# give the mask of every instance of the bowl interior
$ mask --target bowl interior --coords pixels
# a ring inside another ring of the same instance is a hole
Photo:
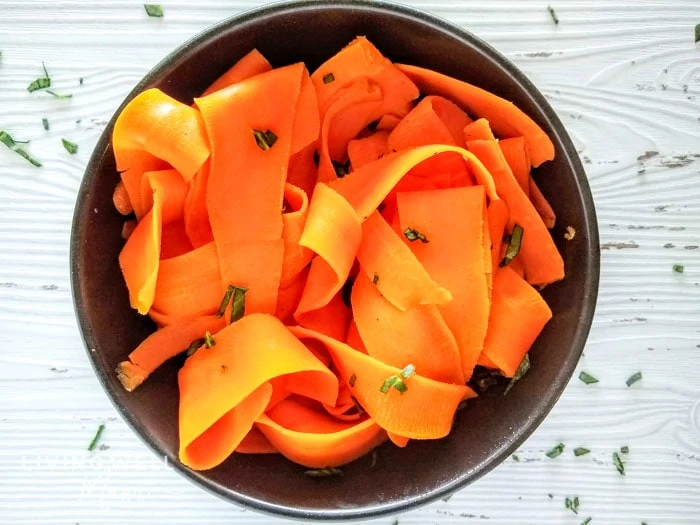
[[[514,450],[539,424],[562,392],[578,360],[591,323],[597,290],[599,258],[597,228],[590,192],[579,160],[562,126],[542,95],[504,58],[467,32],[419,12],[374,2],[315,2],[280,5],[252,12],[219,24],[171,54],[136,87],[127,100],[146,87],[157,87],[180,100],[188,103],[245,53],[255,46],[276,66],[302,61],[312,70],[357,35],[366,35],[391,60],[428,67],[478,85],[515,102],[547,131],[556,146],[556,159],[536,170],[535,177],[557,213],[557,226],[552,233],[566,263],[567,279],[544,289],[544,295],[555,315],[531,350],[532,369],[504,398],[500,389],[484,394],[459,413],[454,430],[447,438],[432,442],[413,442],[404,450],[387,444],[378,449],[375,466],[367,456],[344,468],[345,477],[318,480],[306,477],[302,469],[279,456],[234,455],[216,469],[196,474],[177,463],[177,422],[178,396],[176,374],[181,362],[176,359],[166,364],[134,393],[124,392],[114,373],[115,366],[154,328],[150,321],[132,311],[116,258],[123,244],[120,234],[123,220],[112,205],[111,195],[118,178],[110,142],[111,122],[96,147],[82,184],[75,213],[71,250],[73,286],[77,313],[91,360],[109,396],[129,423],[154,451],[189,477],[228,499],[262,510],[300,518],[346,519],[389,513],[441,497],[484,474]],[[565,241],[562,235],[569,224],[577,230],[574,241]]]

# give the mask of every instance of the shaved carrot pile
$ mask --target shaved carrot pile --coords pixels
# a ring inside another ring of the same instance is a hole
[[[182,354],[187,358],[179,372],[179,460],[193,470],[213,469],[234,453],[277,453],[310,469],[336,468],[362,456],[387,440],[402,448],[414,440],[439,439],[449,434],[459,405],[477,394],[467,385],[478,365],[511,379],[553,313],[534,286],[548,285],[564,277],[564,263],[548,230],[554,226],[555,213],[535,182],[531,168],[554,158],[554,145],[543,130],[511,102],[477,87],[428,69],[394,64],[364,37],[358,37],[312,73],[301,63],[274,68],[257,49],[244,56],[193,101],[177,101],[156,88],[137,95],[119,115],[113,133],[114,152],[121,178],[112,195],[116,210],[125,217],[124,244],[119,260],[133,309],[152,318],[158,328],[118,365],[117,376],[127,391],[135,390],[168,359]]]

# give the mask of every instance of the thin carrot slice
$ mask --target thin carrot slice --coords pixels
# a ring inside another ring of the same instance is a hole
[[[119,264],[128,289],[131,307],[135,309],[141,314],[146,314],[150,309],[154,299],[160,258],[160,250],[162,227],[162,205],[159,197],[155,197],[153,206],[147,214],[137,225],[119,254]]]
[[[374,212],[362,225],[363,238],[357,253],[357,258],[364,273],[373,283],[381,295],[399,310],[405,311],[423,304],[445,304],[452,300],[452,294],[433,280],[415,256],[378,212]]]
[[[553,159],[555,153],[553,143],[546,133],[527,115],[512,103],[492,93],[467,83],[439,73],[434,71],[415,66],[400,64],[396,66],[403,72],[423,91],[431,94],[443,96],[451,100],[471,114],[488,119],[494,131],[502,138],[521,136],[525,139],[533,166],[538,166],[544,162]]]
[[[449,434],[457,407],[462,400],[476,396],[468,386],[448,384],[423,377],[418,369],[416,374],[405,380],[406,390],[403,394],[391,387],[385,394],[380,390],[383,384],[389,377],[400,375],[401,369],[387,365],[378,360],[355,350],[343,343],[318,333],[299,327],[292,327],[291,332],[303,341],[316,340],[324,344],[333,357],[333,361],[344,381],[350,381],[350,377],[354,376],[353,394],[372,419],[382,428],[397,435],[413,439],[437,439]]]
[[[112,139],[118,171],[130,169],[134,166],[125,165],[121,156],[121,151],[143,150],[160,159],[164,160],[176,169],[186,181],[190,180],[210,155],[209,143],[200,112],[170,97],[158,89],[152,88],[141,93],[129,102],[119,115],[115,123]]]
[[[352,313],[342,300],[340,294],[336,294],[327,304],[321,308],[296,316],[299,325],[313,330],[338,340],[345,340],[347,335],[348,326],[352,317]]]
[[[207,331],[215,333],[225,326],[224,319],[213,316],[205,316],[165,327],[158,330],[149,336],[134,350],[128,355],[128,361],[121,362],[117,367],[117,377],[127,391],[131,392],[141,384],[148,376],[169,359],[185,351],[195,339],[202,338]]]
[[[390,440],[391,440],[393,444],[401,448],[405,448],[410,440],[411,439],[392,433],[388,433],[388,436]]]
[[[269,454],[280,453],[270,442],[260,430],[254,426],[241,441],[235,451],[236,453],[247,454]]]
[[[156,193],[160,193],[159,197],[162,204],[161,213],[163,226],[181,218],[183,213],[184,203],[187,192],[187,185],[180,175],[176,170],[159,170],[144,173],[141,186],[141,201],[150,209],[153,204],[153,200]]]
[[[463,128],[463,136],[466,142],[472,141],[473,140],[490,139],[494,136],[488,120],[484,118],[479,118]]]
[[[337,178],[333,162],[343,162],[348,143],[371,121],[382,101],[383,94],[380,88],[366,79],[359,79],[338,92],[330,102],[328,110],[324,112],[321,128],[320,139],[318,180],[322,182],[328,182]]]
[[[338,393],[338,381],[335,375],[289,332],[280,321],[270,315],[255,314],[247,316],[223,329],[214,335],[216,346],[201,348],[188,359],[178,375],[180,394],[179,429],[180,433],[180,460],[187,466],[196,470],[204,470],[218,465],[236,449],[257,419],[261,417],[272,396],[271,378],[296,376],[298,386],[303,387],[303,395],[321,402],[334,403]]]
[[[530,196],[529,182],[530,178],[530,161],[524,137],[510,137],[512,138],[503,139],[497,142],[504,157],[521,188],[526,195]]]
[[[309,273],[309,268],[307,267],[298,274],[296,278],[289,283],[284,287],[280,287],[278,292],[277,305],[275,311],[275,316],[287,325],[296,324],[293,315],[298,305],[303,293]]]
[[[201,110],[212,145],[212,156],[206,198],[208,213],[217,249],[223,285],[234,284],[247,287],[246,311],[274,313],[281,276],[284,247],[282,238],[283,224],[281,211],[284,187],[289,161],[295,112],[305,70],[303,64],[296,64],[258,75],[195,101]],[[257,144],[254,130],[273,132],[277,138],[268,150]]]
[[[200,247],[214,240],[209,218],[206,201],[206,192],[209,174],[210,164],[208,160],[189,182],[187,193],[184,204],[183,215],[187,234],[194,248]]]
[[[123,215],[127,215],[131,214],[134,210],[129,197],[128,192],[125,187],[123,181],[120,180],[117,184],[114,191],[113,196],[113,202],[118,212]]]
[[[400,117],[394,114],[387,114],[380,118],[377,124],[376,131],[391,131],[399,124],[403,117]]]
[[[374,162],[365,165],[343,178],[332,181],[331,186],[350,203],[360,217],[367,217],[375,210],[390,191],[406,173],[428,159],[438,154],[452,152],[461,155],[478,183],[484,187],[487,196],[491,199],[498,199],[493,179],[481,162],[473,153],[458,147],[439,145],[431,145],[414,148],[386,156]]]
[[[159,312],[169,316],[182,317],[194,317],[216,313],[222,298],[221,291],[222,287],[215,246],[212,242],[177,257],[161,260],[159,269],[153,306]]]
[[[337,467],[348,463],[366,454],[386,439],[385,431],[371,419],[366,419],[357,423],[341,423],[322,413],[311,409],[302,404],[290,399],[286,400],[257,420],[256,426],[283,455],[296,463],[312,468]]]
[[[191,251],[193,247],[186,231],[183,219],[179,219],[162,226],[160,257],[162,260],[180,256]]]
[[[307,220],[299,244],[318,254],[312,261],[308,280],[295,314],[297,318],[306,313],[323,307],[338,293],[348,276],[362,238],[362,229],[360,219],[345,199],[326,184],[318,183],[312,197]]]
[[[454,335],[458,344],[461,361],[461,369],[465,379],[469,379],[482,349],[487,331],[490,304],[489,303],[487,274],[491,274],[490,251],[485,249],[483,219],[485,211],[485,197],[483,187],[476,186],[423,192],[400,193],[397,198],[401,230],[411,227],[425,235],[428,243],[410,242],[410,249],[423,265],[430,276],[452,293],[453,301],[437,306],[447,325]],[[490,247],[490,241],[487,236],[486,243]]]
[[[348,157],[353,168],[356,169],[363,165],[378,159],[390,152],[387,139],[390,133],[384,131],[378,131],[366,137],[359,139],[352,140],[348,143],[347,148]]]
[[[528,177],[529,196],[532,203],[547,228],[550,229],[554,228],[556,221],[556,216],[551,206],[531,176]]]
[[[498,193],[508,206],[511,221],[523,228],[524,232],[518,256],[523,262],[527,281],[532,284],[547,284],[562,279],[564,275],[564,263],[548,230],[534,207],[515,179],[495,140],[476,140],[468,142],[468,148],[484,163],[495,180]]]
[[[308,71],[304,68],[302,76],[300,91],[295,113],[292,136],[291,155],[295,154],[312,144],[316,143],[319,137],[321,123],[318,102],[314,85],[309,75]]]
[[[378,49],[364,37],[358,37],[319,67],[311,76],[317,92],[319,105],[324,115],[330,101],[336,94],[340,90],[357,79],[366,78],[378,86],[383,94],[383,101],[367,124],[383,115],[400,110],[419,96],[419,92],[415,85],[388,59],[381,54]]]
[[[484,347],[484,355],[501,370],[506,377],[512,377],[517,369],[524,356],[529,350],[545,325],[552,317],[551,310],[537,291],[508,267],[504,267],[496,275],[494,281],[493,300],[489,328]]]
[[[318,168],[316,164],[318,149],[317,143],[312,143],[295,154],[290,158],[288,170],[287,182],[305,191],[308,197],[312,194],[318,178]]]
[[[427,96],[417,104],[415,108],[403,118],[399,124],[394,128],[389,137],[388,142],[390,149],[397,151],[423,145],[442,144],[464,147],[465,143],[463,130],[472,120],[457,106],[445,98],[436,96]]]
[[[202,97],[210,94],[254,76],[271,70],[272,67],[267,60],[257,49],[253,49],[239,60],[228,70],[223,74],[203,92]]]
[[[354,284],[351,298],[355,323],[369,355],[388,365],[402,368],[409,364],[413,364],[422,376],[448,383],[463,384],[465,379],[462,370],[458,344],[436,305],[421,305],[401,312],[382,297],[374,284],[363,274],[359,274]]]
[[[286,288],[311,261],[313,254],[311,250],[299,244],[308,214],[308,197],[303,190],[291,184],[285,184],[284,203],[285,210],[282,215],[283,223],[284,257],[282,264],[282,270],[280,288]]]

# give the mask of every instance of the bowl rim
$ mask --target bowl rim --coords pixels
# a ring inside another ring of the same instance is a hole
[[[542,93],[511,61],[485,41],[464,28],[433,14],[405,5],[378,0],[294,0],[270,4],[241,12],[208,27],[173,50],[143,77],[119,105],[96,144],[83,176],[77,196],[71,229],[70,250],[70,276],[74,309],[83,341],[92,366],[111,402],[132,430],[155,454],[174,466],[177,472],[207,491],[227,501],[273,516],[305,520],[354,520],[374,518],[411,510],[449,495],[487,474],[509,456],[538,428],[561,396],[574,372],[590,331],[597,301],[600,273],[599,231],[591,190],[578,154],[563,124]],[[462,474],[436,488],[407,499],[358,508],[299,509],[252,497],[222,486],[198,472],[189,469],[177,461],[169,462],[167,452],[156,444],[141,421],[137,420],[126,408],[118,403],[115,391],[107,377],[110,372],[99,366],[95,358],[96,347],[94,334],[86,315],[82,298],[83,291],[79,277],[81,268],[79,257],[85,222],[80,220],[91,182],[97,175],[97,169],[111,149],[111,134],[115,120],[131,99],[192,54],[203,44],[215,38],[220,32],[264,17],[302,9],[319,10],[326,8],[351,8],[406,17],[443,32],[459,40],[468,42],[495,62],[526,90],[549,122],[563,146],[584,203],[583,224],[587,233],[585,251],[587,256],[583,286],[587,291],[572,347],[553,383],[555,393],[543,401],[537,413],[498,446],[500,450],[468,474]]]

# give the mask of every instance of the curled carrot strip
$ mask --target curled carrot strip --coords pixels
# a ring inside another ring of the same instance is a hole
[[[314,340],[321,342],[330,352],[343,380],[347,382],[354,376],[352,391],[360,403],[374,421],[388,432],[411,439],[437,439],[449,434],[457,407],[462,400],[475,397],[475,393],[466,385],[452,385],[423,377],[417,368],[417,374],[405,380],[407,388],[403,394],[392,387],[385,394],[379,390],[387,378],[400,375],[401,369],[387,365],[340,342],[321,334],[299,327],[292,327],[291,332],[303,341]]]
[[[204,91],[202,95],[203,97],[251,77],[271,70],[272,68],[267,60],[257,49],[253,49],[239,60]]]
[[[431,94],[444,96],[464,109],[471,114],[488,119],[495,132],[502,138],[517,136],[524,136],[533,166],[538,166],[544,162],[554,158],[554,145],[546,133],[527,115],[512,103],[494,94],[470,84],[430,70],[415,66],[400,64],[396,66],[411,79],[421,90]]]
[[[308,213],[308,197],[303,190],[286,182],[284,197],[284,211],[282,215],[283,224],[284,256],[281,275],[280,288],[286,288],[311,261],[314,252],[300,245],[299,241],[305,226]]]
[[[201,348],[188,359],[178,375],[180,391],[180,460],[194,470],[203,470],[218,465],[236,449],[266,408],[272,396],[271,378],[296,376],[296,384],[303,396],[334,405],[338,392],[337,377],[302,344],[274,317],[262,314],[251,314],[230,325],[214,335],[216,345],[209,348]],[[286,388],[293,384],[287,381]]]

